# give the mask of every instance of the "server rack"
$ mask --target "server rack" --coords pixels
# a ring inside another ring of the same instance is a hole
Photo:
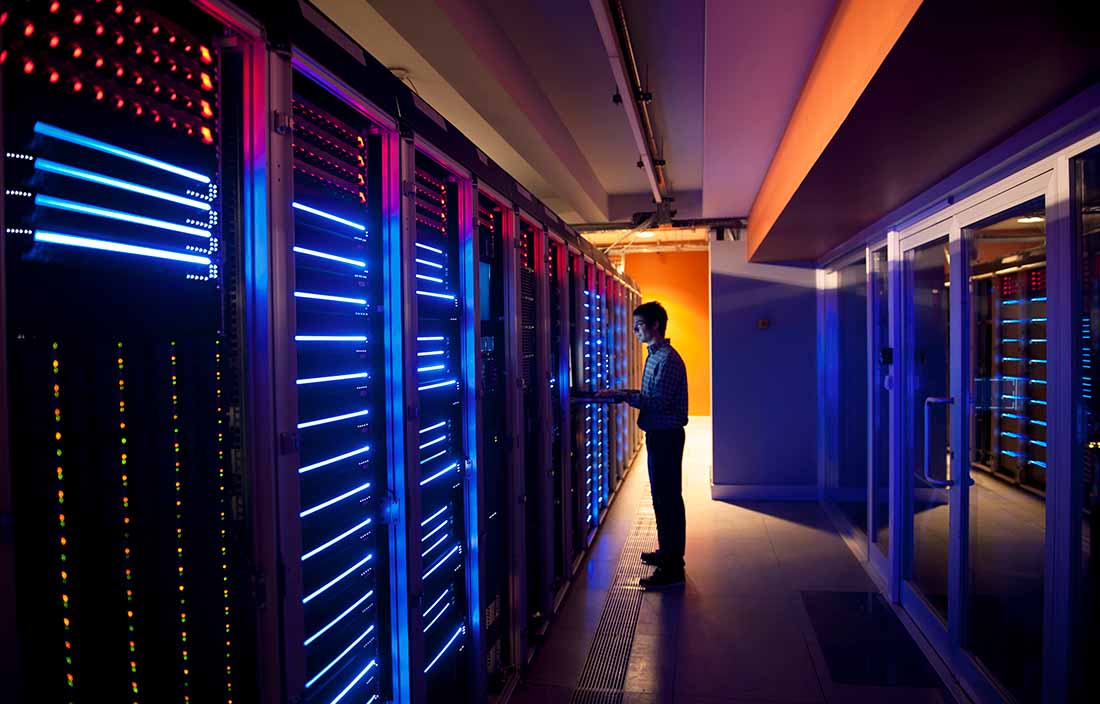
[[[481,599],[484,659],[489,695],[500,696],[513,684],[517,661],[514,616],[519,610],[516,604],[518,589],[513,577],[514,523],[518,512],[512,499],[514,488],[512,470],[517,464],[515,451],[517,434],[515,407],[519,400],[513,380],[516,376],[516,361],[508,341],[516,339],[512,319],[514,287],[508,284],[512,264],[508,256],[509,248],[514,248],[514,213],[503,204],[504,199],[479,184],[477,198],[478,214],[479,294],[478,336],[480,395],[479,421],[481,448],[481,524],[479,528],[482,584]]]
[[[476,241],[472,232],[472,194],[468,177],[423,144],[416,148],[407,162],[406,208],[408,231],[415,233],[412,275],[406,279],[407,310],[411,309],[406,336],[414,383],[408,402],[413,409],[406,438],[415,490],[407,497],[412,535],[407,558],[414,613],[409,617],[415,701],[450,701],[479,698],[480,652],[479,566],[477,549],[476,432],[475,278],[474,273]]]
[[[526,215],[520,215],[517,231],[518,280],[521,376],[524,453],[523,492],[520,498],[525,514],[524,526],[526,618],[526,639],[529,653],[533,640],[545,627],[552,611],[553,523],[553,489],[549,470],[550,440],[547,426],[549,401],[547,354],[549,350],[547,298],[546,232]]]
[[[0,451],[0,482],[11,487],[14,563],[2,567],[16,582],[7,607],[18,635],[21,673],[5,682],[5,694],[15,700],[229,701],[254,697],[244,466],[241,460],[240,257],[241,107],[236,95],[243,75],[238,61],[223,62],[220,39],[229,27],[194,7],[53,2],[7,4],[2,14],[4,237],[0,283],[7,306],[0,346],[6,390],[0,415],[10,441]]]
[[[574,488],[570,460],[572,450],[571,407],[569,402],[571,341],[570,306],[570,291],[567,268],[568,251],[565,242],[555,234],[548,239],[547,268],[548,289],[549,347],[548,382],[550,417],[550,457],[553,488],[553,577],[554,609],[558,608],[564,596],[572,570],[572,551],[571,496]]]
[[[998,263],[985,266],[989,271],[976,271],[973,277],[975,317],[979,324],[975,332],[975,373],[977,377],[994,380],[992,395],[997,396],[974,416],[976,466],[1028,489],[1043,492],[1046,484],[1046,322],[1046,281],[1045,250],[1034,250],[1023,257],[1015,272],[995,273],[1002,266]]]

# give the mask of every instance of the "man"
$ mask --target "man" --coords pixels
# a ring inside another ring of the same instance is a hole
[[[668,319],[667,311],[657,302],[645,302],[633,311],[633,332],[641,343],[649,345],[641,390],[615,389],[599,393],[610,401],[623,401],[640,410],[637,425],[645,432],[652,501],[657,524],[659,549],[654,552],[642,552],[642,562],[657,567],[652,576],[640,580],[641,586],[648,590],[675,588],[684,585],[684,557],[686,526],[682,489],[682,464],[688,408],[688,397],[686,369],[682,359],[665,336]]]

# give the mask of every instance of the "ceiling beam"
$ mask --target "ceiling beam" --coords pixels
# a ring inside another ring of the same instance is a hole
[[[837,6],[795,107],[749,213],[747,241],[749,258],[753,256],[798,188],[839,128],[921,4],[921,0],[841,0]]]

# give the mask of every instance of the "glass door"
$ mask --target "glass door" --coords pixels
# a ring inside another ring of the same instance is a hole
[[[901,478],[906,489],[906,524],[908,555],[903,571],[903,601],[910,610],[932,616],[926,629],[944,637],[952,605],[949,596],[952,544],[951,527],[959,507],[957,493],[952,491],[950,426],[957,394],[952,394],[951,263],[951,239],[945,226],[917,234],[902,242],[902,346],[905,368],[903,389],[903,464]]]
[[[868,381],[867,412],[869,420],[867,452],[870,504],[870,521],[869,540],[874,549],[870,551],[870,559],[881,574],[889,574],[888,561],[890,554],[890,392],[892,377],[894,350],[890,347],[889,304],[889,263],[887,247],[870,250],[867,265],[867,369]]]
[[[900,592],[903,605],[972,694],[1027,703],[1043,700],[1044,604],[1047,553],[1046,508],[1048,422],[1047,411],[1047,315],[1045,174],[986,198],[931,227],[900,239],[901,315],[897,332],[901,378],[899,479],[903,490],[902,554]]]

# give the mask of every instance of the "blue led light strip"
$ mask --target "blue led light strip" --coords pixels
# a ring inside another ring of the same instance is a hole
[[[315,556],[335,544],[355,533],[363,529],[372,523],[372,519],[369,518],[359,524],[303,555],[301,559],[305,561]]]
[[[435,534],[450,524],[448,520],[445,520],[438,525],[438,526],[428,533],[422,538],[422,542],[425,542],[429,539]],[[428,610],[430,611],[430,607]]]
[[[368,482],[340,495],[336,496],[300,513],[300,517],[304,518],[346,499],[369,489],[371,484]]]
[[[435,371],[446,369],[446,365],[439,364],[437,365],[433,365],[422,367],[417,367],[417,372],[420,373]]]
[[[423,575],[423,579],[427,578],[452,557],[458,551],[460,546],[456,545],[449,553],[442,558],[431,568]]]
[[[450,608],[451,604],[448,601],[439,612],[428,624],[423,630],[424,633],[427,633],[440,619],[446,611]]]
[[[448,642],[428,665],[425,669],[425,673],[429,672],[432,668],[443,656],[454,643],[463,633],[466,628],[462,624]]]
[[[369,452],[371,448],[368,444],[362,447],[321,461],[313,464],[301,467],[298,471],[300,475],[316,469],[336,463],[343,460]]]
[[[370,590],[347,608],[347,609],[314,634],[304,641],[304,646],[309,646],[326,632],[339,623],[344,618],[351,613],[361,605],[368,599],[374,595],[374,590]]]
[[[308,292],[295,291],[294,296],[298,298],[321,300],[335,302],[363,305],[367,303],[366,299],[338,296]]]
[[[311,594],[303,599],[303,604],[307,604],[321,594],[360,568],[373,558],[373,554],[369,553],[357,563]]]
[[[442,255],[446,253],[443,250],[424,244],[417,242],[415,244],[416,247]]]
[[[418,449],[422,450],[437,444],[443,442],[447,439],[447,435],[443,435],[438,437],[423,444],[419,445]]]
[[[415,294],[422,296],[454,301],[456,296],[449,294],[444,294],[417,290]]]
[[[420,486],[423,486],[431,482],[440,477],[445,475],[458,468],[459,464],[457,462],[444,469],[428,477],[420,482]]]
[[[296,426],[300,429],[308,428],[358,417],[361,417],[369,414],[369,410],[363,410],[344,414],[300,423]]]
[[[338,704],[346,695],[351,689],[355,687],[369,671],[377,665],[377,661],[373,660],[347,685],[347,687],[339,693],[329,704]]]
[[[367,228],[363,225],[355,222],[297,202],[292,202],[292,207],[298,210],[335,222],[342,224],[360,232],[365,232]]]
[[[342,336],[334,335],[330,336],[326,335],[296,335],[294,341],[303,342],[367,342],[366,336],[358,335],[352,335]]]
[[[435,609],[435,607],[439,605],[448,594],[450,588],[444,588],[443,592],[439,596],[423,613],[425,617]]]
[[[307,690],[320,679],[334,666],[369,635],[374,631],[376,626],[372,625],[351,643],[338,655],[331,661],[316,675],[305,683]],[[368,668],[375,663],[372,661]]]
[[[97,217],[136,224],[195,236],[207,239],[211,238],[211,231],[147,217],[132,213],[108,209],[93,205],[39,194],[35,196],[34,202],[36,206],[90,215]]]
[[[457,383],[457,379],[452,379],[446,381],[425,385],[418,387],[418,391],[430,390],[433,389],[451,385]]]
[[[340,375],[299,379],[295,381],[297,385],[302,385],[340,381],[365,378],[370,375],[366,372],[359,372]]]
[[[128,150],[42,122],[37,122],[34,127],[34,132],[38,134],[139,163],[168,172],[208,185],[211,181],[210,177]]]
[[[442,421],[435,424],[420,430],[418,434],[424,434],[443,427],[447,426],[447,421]]]
[[[121,243],[60,233],[37,230],[34,235],[34,241],[111,252],[120,253],[208,266],[212,263],[209,257]]]
[[[443,341],[447,338],[440,336],[424,336],[420,337],[417,337],[417,341]]]
[[[366,262],[320,251],[297,246],[293,246],[293,251],[297,253],[323,259],[351,265],[361,269],[366,268]]]
[[[424,465],[447,454],[447,450],[443,450],[431,456],[420,461],[420,465]]]
[[[105,186],[136,193],[206,211],[212,210],[210,204],[191,198],[187,198],[94,172],[39,158],[35,162],[35,169],[44,172],[68,177]]]
[[[428,260],[417,258],[416,257],[415,262],[421,264],[435,268],[439,269],[443,269],[444,265]]]
[[[449,534],[445,534],[437,540],[434,544],[426,549],[422,554],[422,558],[426,557],[430,553],[436,548],[443,543],[450,537]]]
[[[416,278],[427,281],[435,283],[443,284],[444,280],[440,278],[421,274],[416,274]]]
[[[421,522],[422,527],[434,520],[446,512],[449,506],[444,506],[428,518]]]

